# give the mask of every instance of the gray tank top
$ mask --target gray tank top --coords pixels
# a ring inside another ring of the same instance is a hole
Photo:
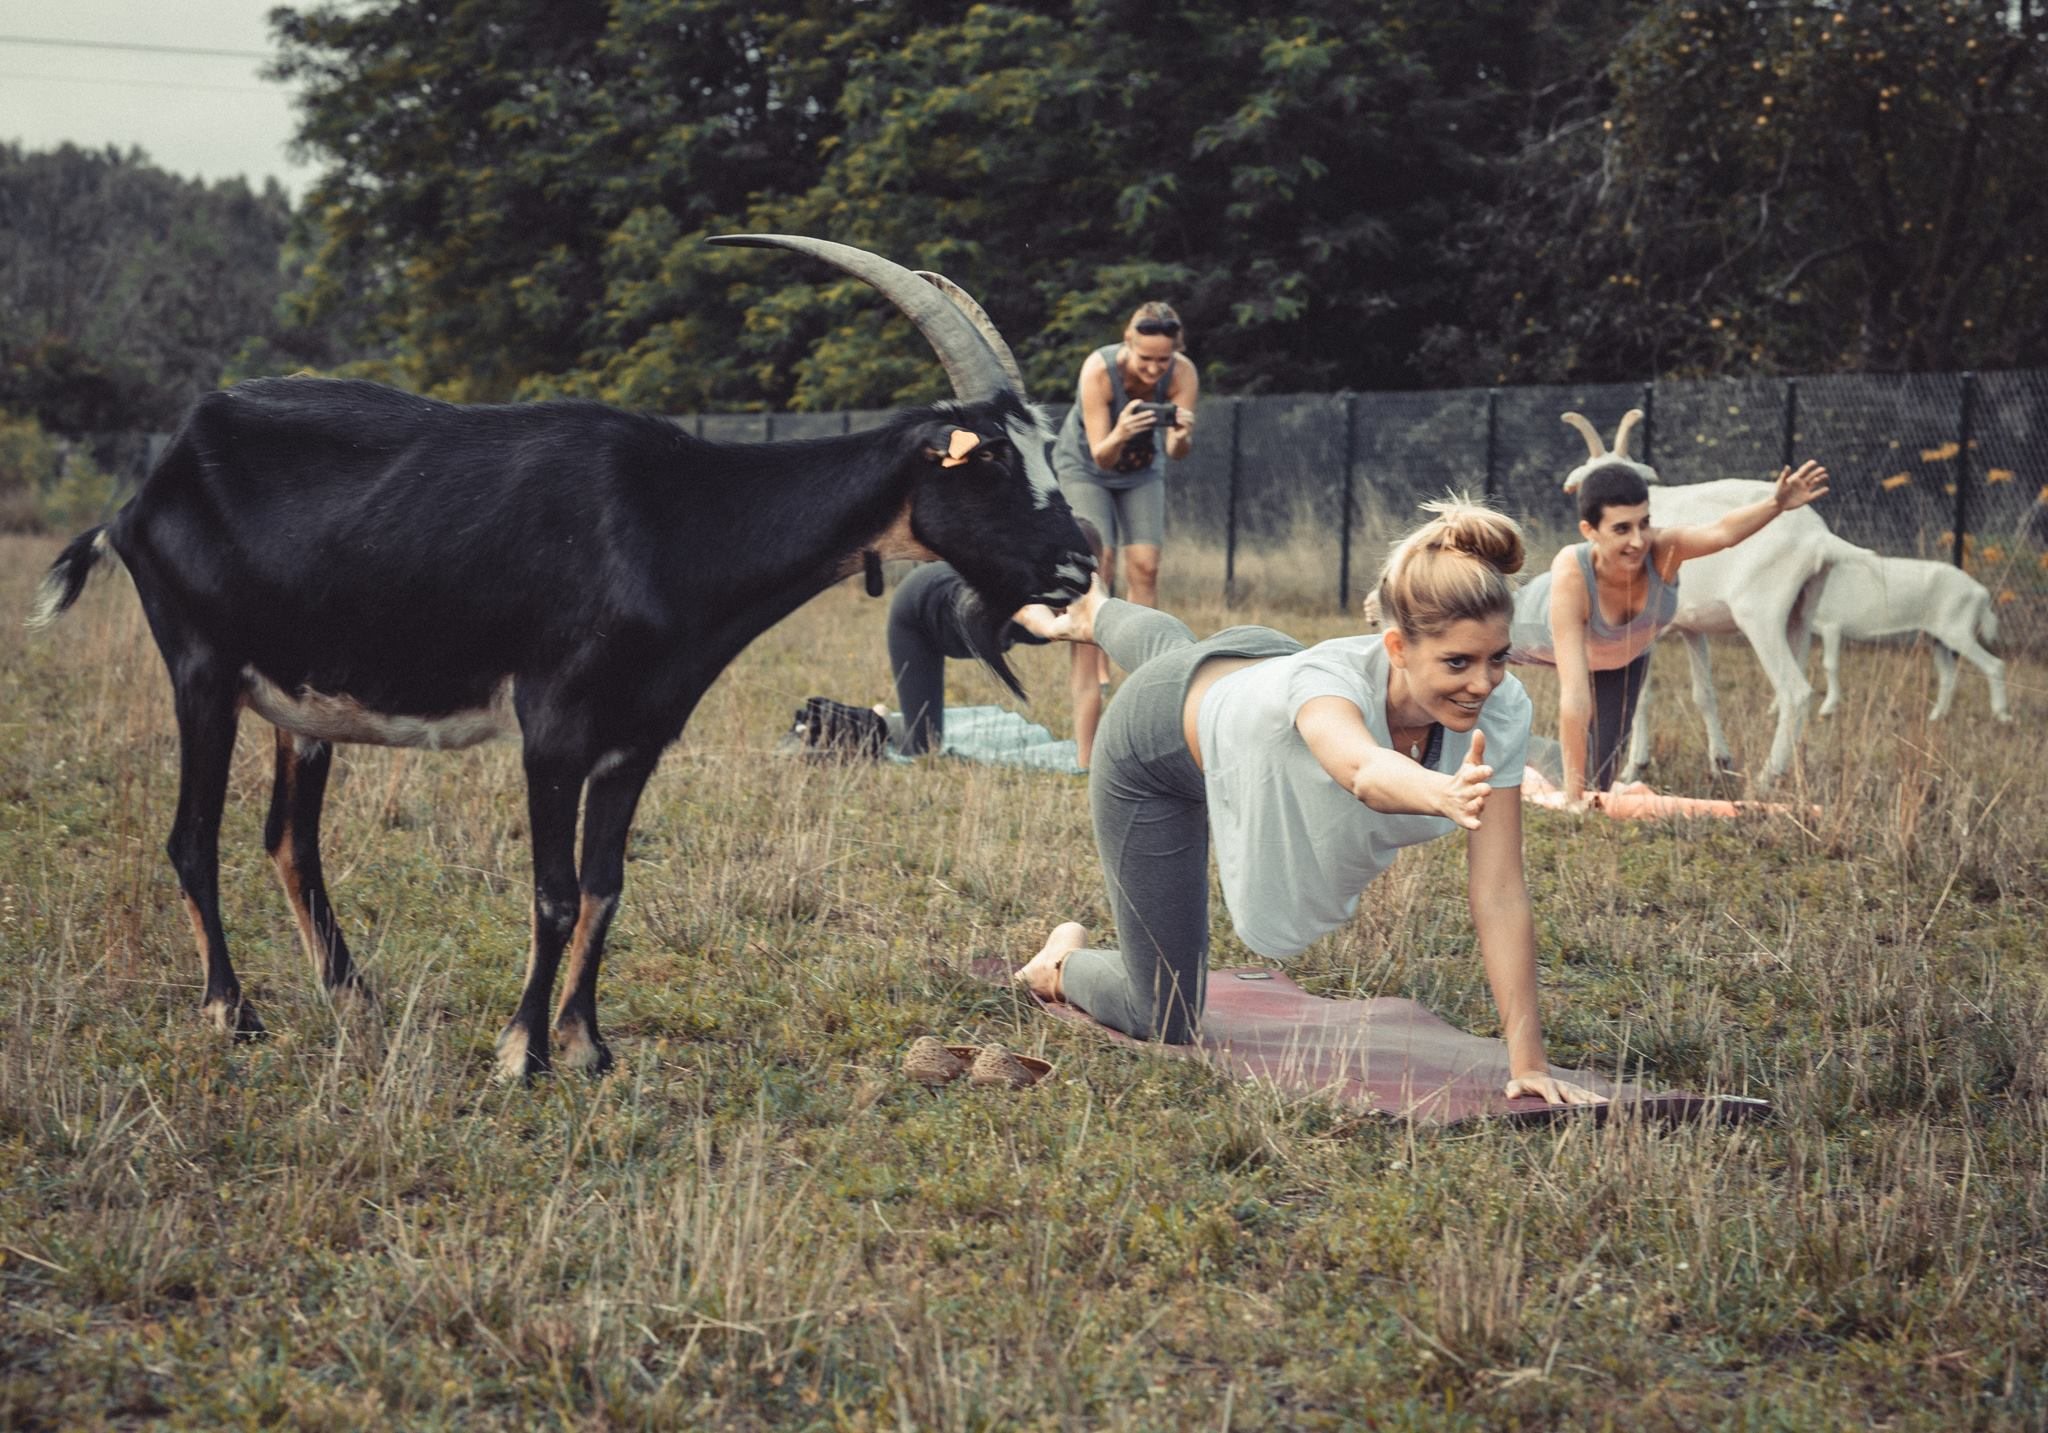
[[[1161,430],[1153,430],[1151,462],[1128,473],[1102,468],[1095,463],[1087,441],[1079,383],[1077,379],[1075,400],[1064,421],[1054,443],[1053,461],[1056,476],[1063,482],[1071,475],[1113,490],[1130,489],[1164,476],[1166,462]],[[1112,389],[1110,411],[1113,421],[1130,401],[1115,356],[1122,344],[1113,344],[1097,350],[1109,373]],[[1175,363],[1162,378],[1155,398],[1165,402],[1180,360],[1177,354]]]
[[[1676,615],[1679,599],[1677,581],[1665,582],[1648,553],[1644,561],[1649,590],[1643,609],[1621,627],[1612,626],[1601,616],[1590,541],[1574,547],[1589,600],[1586,644],[1589,671],[1604,671],[1622,669],[1645,651]],[[1550,621],[1552,572],[1548,570],[1517,592],[1515,611],[1511,626],[1511,663],[1554,666],[1556,654]]]

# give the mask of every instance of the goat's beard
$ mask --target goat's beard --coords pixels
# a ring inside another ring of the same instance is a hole
[[[957,609],[961,627],[971,649],[983,663],[1019,700],[1028,702],[1028,695],[1003,655],[1003,634],[1010,621],[1009,609],[997,610],[978,594],[963,590]]]

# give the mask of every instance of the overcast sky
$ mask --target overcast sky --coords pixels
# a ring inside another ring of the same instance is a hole
[[[67,141],[83,146],[140,146],[161,169],[210,180],[242,175],[256,185],[274,175],[296,198],[311,180],[310,168],[292,163],[285,151],[297,119],[286,87],[259,78],[263,56],[274,51],[264,17],[280,0],[0,0],[0,139],[43,150]],[[235,51],[235,55],[205,55],[22,43],[29,40]]]

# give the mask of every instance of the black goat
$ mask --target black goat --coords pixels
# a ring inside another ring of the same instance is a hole
[[[202,398],[137,494],[108,524],[75,538],[47,573],[31,624],[50,622],[75,601],[96,561],[110,550],[127,566],[171,678],[181,744],[180,793],[169,844],[206,971],[203,1010],[239,1036],[262,1031],[229,960],[217,899],[218,836],[239,709],[246,706],[276,725],[276,774],[265,840],[326,988],[361,987],[322,881],[317,831],[334,742],[460,748],[501,734],[522,740],[534,861],[533,935],[523,997],[499,1041],[499,1071],[515,1078],[549,1067],[548,1003],[564,950],[570,965],[553,1032],[556,1062],[601,1072],[611,1061],[596,1020],[596,983],[606,932],[622,889],[624,844],[642,787],[714,678],[755,637],[826,587],[881,558],[943,556],[980,596],[991,633],[1024,602],[1063,603],[1085,590],[1094,563],[1044,460],[1045,427],[1012,378],[1015,362],[971,299],[858,249],[785,235],[727,240],[812,253],[875,285],[917,323],[951,375],[959,400],[898,414],[878,431],[764,446],[705,444],[663,419],[580,402],[458,407],[359,381],[256,379]],[[583,798],[581,862],[573,847]]]

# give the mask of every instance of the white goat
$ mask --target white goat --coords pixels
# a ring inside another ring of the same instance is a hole
[[[1859,547],[1856,559],[1837,560],[1825,582],[1812,624],[1821,639],[1828,689],[1818,714],[1825,718],[1835,712],[1840,700],[1839,663],[1842,639],[1875,640],[1925,633],[1932,641],[1940,686],[1929,721],[1941,720],[1951,708],[1957,681],[1959,654],[1973,663],[1988,679],[1992,712],[1999,721],[2010,722],[2003,662],[1980,644],[1997,639],[1997,621],[1991,595],[1982,583],[1948,563],[1886,556]]]
[[[1808,650],[1806,626],[1831,562],[1857,549],[1834,535],[1810,507],[1784,513],[1736,547],[1685,563],[1679,582],[1679,607],[1671,628],[1686,640],[1693,676],[1693,696],[1704,718],[1711,760],[1717,769],[1733,769],[1733,757],[1720,721],[1705,637],[1738,633],[1748,640],[1776,694],[1777,728],[1762,780],[1771,783],[1789,770],[1813,692],[1799,656]],[[1563,414],[1563,421],[1578,430],[1587,443],[1590,457],[1564,478],[1565,491],[1574,491],[1593,468],[1619,463],[1636,470],[1649,486],[1652,527],[1708,524],[1732,510],[1772,496],[1773,483],[1730,478],[1674,487],[1664,486],[1653,468],[1627,456],[1628,436],[1644,415],[1631,409],[1619,423],[1611,453],[1589,421],[1577,413]],[[1648,675],[1638,701],[1627,762],[1618,779],[1636,780],[1649,760]]]

